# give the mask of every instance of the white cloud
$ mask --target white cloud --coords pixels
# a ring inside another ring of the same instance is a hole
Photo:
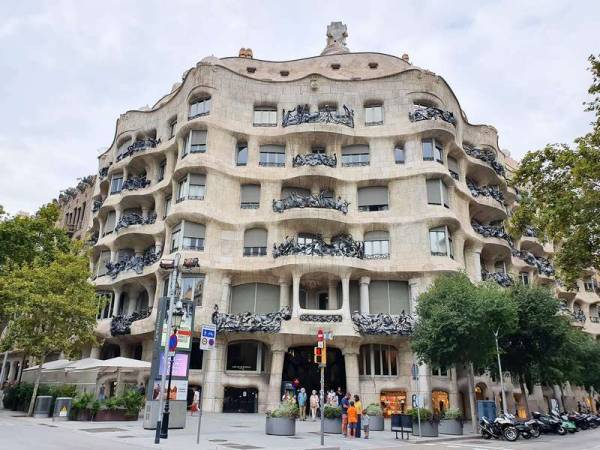
[[[406,2],[322,1],[306,0],[296,3],[276,1],[123,1],[83,2],[66,0],[58,1],[5,2],[0,5],[0,97],[3,103],[0,112],[0,202],[10,211],[33,210],[57,195],[59,190],[75,183],[76,178],[96,171],[97,149],[111,143],[116,118],[124,111],[157,101],[180,78],[182,73],[210,53],[220,57],[235,55],[240,47],[251,47],[257,59],[291,59],[318,54],[324,46],[326,25],[333,20],[341,20],[349,26],[349,47],[355,51],[375,51],[394,54],[408,53],[416,65],[432,70],[447,79],[472,123],[490,123],[499,130],[501,146],[517,157],[549,142],[568,142],[587,131],[591,117],[581,107],[591,80],[586,59],[590,53],[598,53],[598,24],[600,20],[600,4],[596,1],[510,1]]]

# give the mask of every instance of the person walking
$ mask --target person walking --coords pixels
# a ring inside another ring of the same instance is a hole
[[[305,421],[306,419],[306,406],[307,396],[306,391],[304,387],[302,387],[298,395],[299,417],[301,421]]]
[[[355,431],[355,437],[360,438],[361,436],[361,418],[363,409],[362,404],[358,395],[354,395],[354,405],[357,412],[357,425]]]
[[[320,400],[318,395],[317,394],[316,390],[312,390],[312,394],[310,397],[310,406],[311,416],[313,423],[316,419],[317,409],[319,408],[320,404]]]
[[[348,428],[348,432],[347,432],[350,437],[357,437],[356,433],[358,421],[358,415],[357,410],[355,406],[355,402],[350,399],[347,412]]]
[[[350,406],[350,393],[348,393],[342,398],[341,402],[342,414],[342,433],[346,438],[348,431],[348,409]]]
[[[191,407],[191,415],[193,416],[195,412],[199,411],[200,396],[200,392],[198,388],[194,386],[193,391],[193,399]]]

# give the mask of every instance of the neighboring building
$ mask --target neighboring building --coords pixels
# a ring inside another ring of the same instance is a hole
[[[365,403],[384,402],[387,412],[410,408],[417,386],[410,373],[414,358],[409,346],[410,327],[416,299],[439,274],[465,270],[475,282],[488,277],[506,286],[517,281],[555,286],[551,261],[554,249],[531,234],[513,243],[501,227],[519,197],[505,177],[515,163],[500,150],[495,127],[469,123],[454,93],[442,77],[411,64],[407,55],[400,58],[379,53],[350,53],[345,45],[346,29],[340,22],[328,26],[328,44],[321,56],[281,62],[254,60],[250,49],[242,49],[239,57],[207,57],[184,74],[182,82],[150,109],[129,111],[119,117],[113,144],[99,159],[100,168],[92,199],[95,209],[91,234],[99,237],[93,250],[94,284],[108,305],[99,313],[98,332],[106,342],[83,356],[108,358],[121,355],[150,361],[158,299],[166,294],[168,272],[159,268],[159,258],[198,258],[199,266],[184,270],[179,283],[183,297],[196,301],[196,334],[202,324],[212,322],[214,307],[218,308],[217,322],[231,330],[219,333],[217,349],[204,358],[195,339],[191,357],[190,386],[201,384],[203,370],[207,370],[202,405],[207,411],[264,410],[279,403],[283,383],[297,378],[311,390],[319,383],[312,355],[317,329],[332,330],[326,388],[341,387],[361,394]],[[463,369],[421,367],[420,392],[434,409],[457,407],[468,412],[467,381]],[[587,332],[600,335],[597,305],[600,299],[587,283],[572,293],[557,286],[558,295],[596,319],[584,323]],[[485,375],[476,378],[478,398],[499,399],[499,385]],[[556,391],[538,386],[530,396],[531,409],[544,409]],[[520,388],[507,381],[509,410],[523,407]],[[584,398],[585,392],[567,387],[564,395],[571,405]],[[131,327],[110,332],[114,316]],[[259,315],[263,320],[254,333],[247,326]],[[251,313],[247,321],[235,321],[234,314]]]
[[[57,201],[60,209],[60,216],[57,225],[66,230],[69,235],[72,239],[83,239],[90,228],[92,211],[97,206],[93,204],[92,199],[94,191],[94,186],[97,177],[93,174],[80,179],[76,187],[72,187],[61,191]]]

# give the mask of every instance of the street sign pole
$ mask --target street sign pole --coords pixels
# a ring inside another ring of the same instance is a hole
[[[320,368],[320,401],[321,405],[320,424],[320,440],[321,446],[324,446],[324,389],[324,377],[325,365],[321,363]]]
[[[203,352],[214,350],[216,343],[217,332],[215,324],[206,324],[201,327],[200,348]],[[206,381],[208,369],[208,363],[204,364],[204,356],[203,358],[202,373],[201,394],[200,403],[198,409],[198,421],[196,441],[197,445],[199,445],[201,426],[203,403],[203,399],[206,393]]]

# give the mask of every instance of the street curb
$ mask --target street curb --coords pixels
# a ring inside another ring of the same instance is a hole
[[[438,438],[410,440],[401,441],[412,444],[435,443],[441,443],[459,441],[478,439],[481,437],[479,434],[470,434],[468,435],[463,435],[459,436]]]

